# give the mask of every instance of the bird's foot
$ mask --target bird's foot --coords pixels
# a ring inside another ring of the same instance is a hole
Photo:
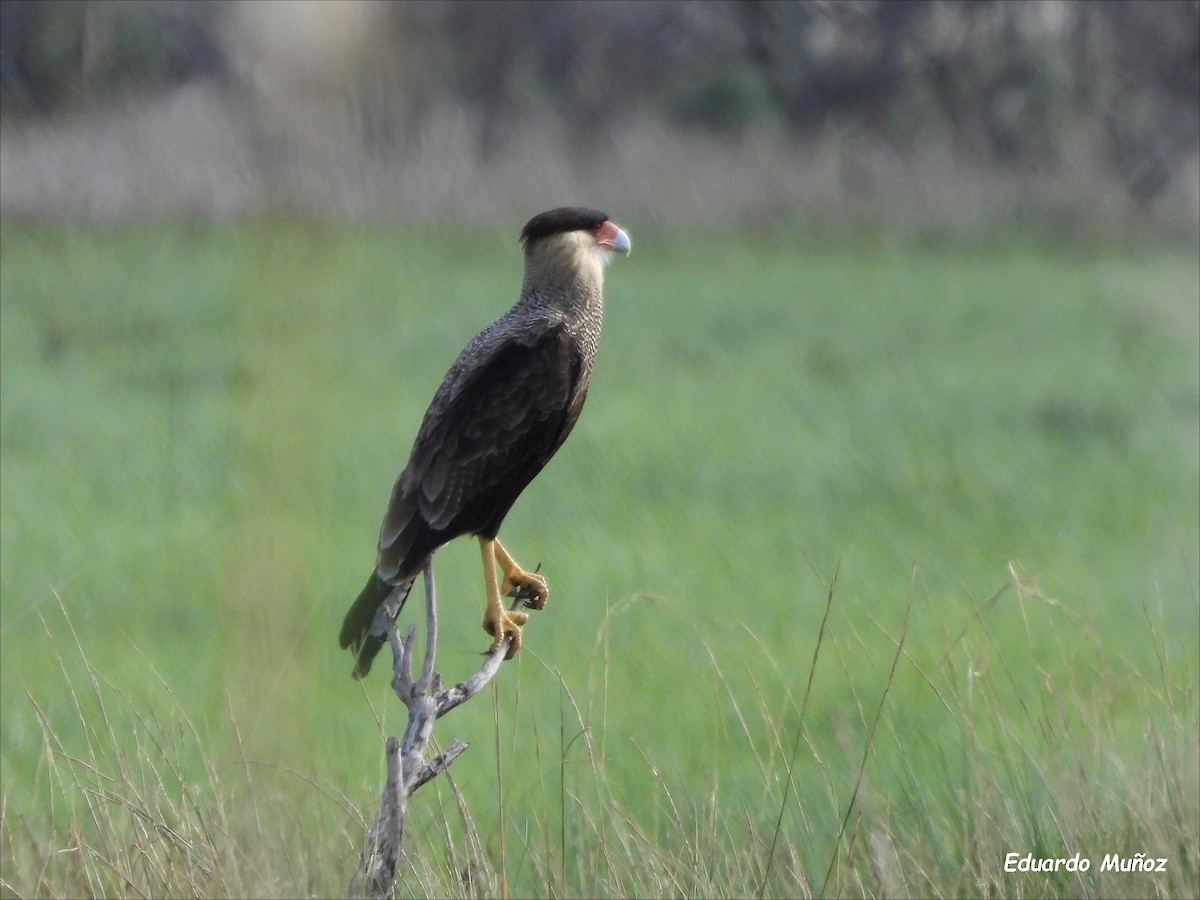
[[[519,610],[506,610],[502,608],[496,612],[489,610],[485,615],[483,627],[486,632],[492,635],[495,639],[487,651],[489,654],[499,649],[506,637],[512,638],[505,657],[506,661],[513,658],[520,648],[521,642],[521,631],[528,619],[528,614]]]
[[[536,571],[530,572],[515,567],[506,572],[500,587],[500,592],[507,596],[522,600],[527,607],[536,610],[540,610],[544,608],[548,600],[549,593],[546,579]]]

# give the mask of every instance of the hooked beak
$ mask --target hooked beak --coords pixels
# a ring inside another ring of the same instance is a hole
[[[597,245],[607,250],[618,253],[627,254],[631,253],[631,242],[627,233],[613,222],[609,220],[603,223],[597,236]]]
[[[627,255],[631,253],[632,246],[631,241],[627,233],[617,226],[616,235],[612,242],[611,249],[615,252]]]

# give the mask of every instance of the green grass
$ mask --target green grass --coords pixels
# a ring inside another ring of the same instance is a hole
[[[413,802],[401,896],[511,896],[1080,895],[1192,896],[1200,893],[1197,544],[1200,539],[1200,271],[1193,248],[1037,250],[1015,240],[977,248],[925,247],[863,237],[842,244],[792,235],[650,235],[631,223],[637,252],[610,269],[606,331],[588,406],[573,437],[512,511],[503,536],[521,562],[543,564],[553,595],[495,689],[441,722],[439,740],[469,739],[472,749]],[[368,571],[384,500],[434,388],[461,344],[511,302],[521,272],[510,234],[252,224],[106,231],[4,227],[0,236],[0,716],[0,895],[335,895],[345,890],[382,784],[382,735],[400,733],[404,721],[381,673],[359,688],[335,639],[341,616]],[[450,681],[469,673],[485,645],[477,551],[462,541],[436,557],[443,630],[439,668]],[[1004,874],[1006,851],[1093,859],[1084,876]],[[1167,856],[1167,874],[1098,872],[1104,854]]]

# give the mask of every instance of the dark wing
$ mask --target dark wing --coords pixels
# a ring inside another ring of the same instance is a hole
[[[380,534],[377,571],[387,582],[411,576],[436,547],[465,532],[494,536],[512,504],[560,446],[575,423],[586,395],[588,371],[581,350],[561,324],[535,323],[516,337],[473,344],[450,372],[426,414],[407,465],[396,482]]]

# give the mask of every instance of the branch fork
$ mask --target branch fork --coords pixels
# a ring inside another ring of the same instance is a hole
[[[441,676],[434,669],[437,645],[436,595],[431,562],[427,562],[423,570],[426,606],[426,640],[420,675],[413,680],[415,626],[409,626],[402,640],[393,616],[386,616],[385,625],[393,656],[392,689],[408,711],[407,725],[402,739],[388,737],[385,742],[386,779],[377,819],[370,830],[359,868],[349,888],[350,898],[389,898],[393,896],[404,831],[404,823],[408,800],[415,791],[447,769],[470,745],[456,739],[443,751],[427,759],[434,723],[442,716],[471,699],[494,678],[506,656],[511,638],[504,639],[497,648],[486,655],[479,669],[467,679],[443,689]],[[518,595],[510,609],[516,610],[525,604],[525,597]]]

